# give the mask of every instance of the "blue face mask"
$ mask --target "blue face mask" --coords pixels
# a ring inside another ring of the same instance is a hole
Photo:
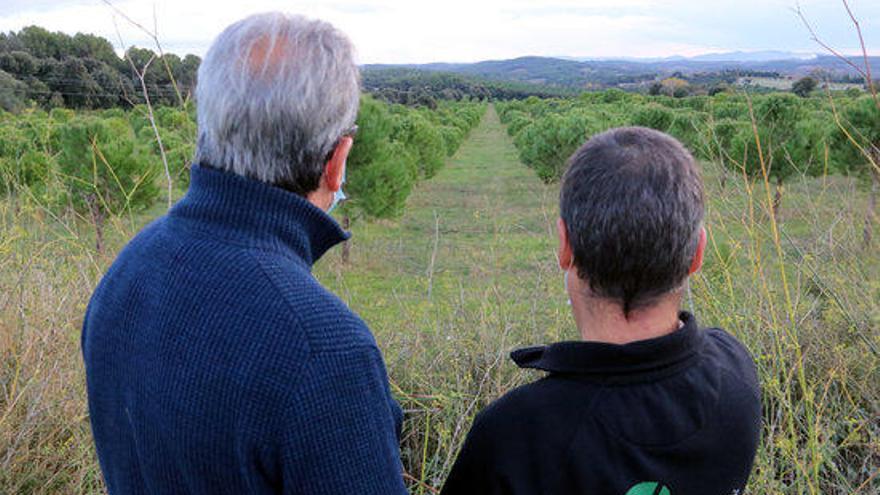
[[[332,212],[340,202],[344,201],[347,197],[342,189],[342,185],[344,185],[346,180],[345,175],[346,172],[344,170],[342,182],[339,189],[335,192],[333,200],[327,212],[328,213]]]

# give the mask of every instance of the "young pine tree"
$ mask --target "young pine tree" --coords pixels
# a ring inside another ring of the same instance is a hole
[[[149,159],[150,154],[138,146],[133,130],[126,119],[84,116],[75,118],[56,127],[54,134],[54,147],[57,151],[58,172],[65,189],[58,206],[68,206],[78,213],[89,218],[95,227],[97,252],[104,252],[104,225],[107,217],[145,208],[153,204],[160,191],[155,183],[160,166]]]

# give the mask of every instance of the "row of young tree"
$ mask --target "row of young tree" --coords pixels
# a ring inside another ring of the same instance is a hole
[[[346,190],[351,199],[343,204],[345,218],[394,218],[401,214],[414,184],[421,180],[433,177],[443,166],[447,157],[452,156],[472,129],[478,124],[486,108],[485,102],[461,101],[440,101],[435,109],[391,104],[367,96],[362,99],[358,119],[359,130],[352,153],[347,162],[348,180]]]
[[[139,104],[130,110],[77,111],[59,108],[48,111],[33,109],[16,114],[0,111],[0,196],[13,195],[20,201],[31,201],[56,215],[72,214],[87,220],[95,226],[97,250],[102,251],[104,225],[107,218],[137,212],[156,204],[170,183],[178,194],[188,186],[190,161],[193,157],[196,135],[195,115],[192,106],[150,108]],[[359,133],[349,161],[346,191],[351,199],[343,207],[345,218],[390,218],[400,214],[414,183],[435,174],[480,119],[485,109],[484,103],[458,102],[441,102],[435,110],[388,104],[364,96],[358,117]]]
[[[529,99],[498,104],[499,113],[515,143],[523,162],[534,169],[539,177],[548,183],[559,180],[568,158],[589,136],[614,127],[635,125],[652,128],[671,134],[684,143],[698,159],[721,163],[725,169],[757,179],[765,178],[775,184],[774,214],[781,207],[785,182],[793,177],[839,173],[854,176],[871,185],[864,233],[866,242],[870,242],[880,180],[880,103],[871,95],[853,97],[842,95],[831,100],[825,97],[801,98],[789,93],[750,96],[723,93],[718,95],[677,98],[631,94],[616,89],[564,99]]]
[[[180,56],[168,53],[158,54],[148,49],[134,47],[128,48],[123,57],[118,56],[111,42],[99,36],[80,33],[72,36],[59,32],[51,32],[38,26],[29,26],[17,32],[0,33],[0,109],[16,112],[33,105],[47,109],[63,107],[81,109],[94,109],[126,107],[149,100],[153,105],[179,105],[185,101],[194,85],[200,58],[194,55]]]

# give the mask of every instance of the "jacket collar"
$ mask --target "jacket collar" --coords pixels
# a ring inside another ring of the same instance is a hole
[[[188,193],[169,211],[169,217],[207,235],[251,247],[263,247],[294,255],[311,267],[328,249],[350,237],[332,217],[299,195],[250,178],[204,166],[193,165],[191,171],[191,181]]]
[[[576,375],[586,375],[599,381],[625,381],[672,372],[688,364],[692,358],[701,351],[703,343],[703,332],[699,330],[695,317],[688,312],[681,312],[679,316],[684,325],[672,333],[658,338],[634,342],[622,345],[582,341],[557,343],[552,345],[525,348],[511,352],[511,357],[519,367],[541,370],[559,374]]]

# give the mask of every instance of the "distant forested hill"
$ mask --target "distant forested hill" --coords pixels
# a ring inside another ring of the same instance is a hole
[[[94,35],[79,33],[73,36],[58,32],[51,32],[40,27],[30,26],[18,32],[0,33],[0,108],[13,111],[32,102],[42,107],[107,108],[143,103],[144,99],[140,80],[132,68],[129,58],[138,70],[147,69],[144,75],[148,96],[153,104],[177,104],[188,99],[194,84],[200,58],[194,55],[179,56],[167,53],[160,57],[149,49],[132,47],[127,50],[126,59],[119,57],[108,40]]]
[[[728,60],[720,56],[689,59],[680,57],[653,61],[631,60],[587,60],[583,61],[545,57],[523,57],[507,60],[486,61],[467,64],[455,64],[439,63],[397,66],[389,65],[372,65],[367,68],[405,68],[456,73],[499,81],[511,81],[562,87],[595,88],[636,84],[677,75],[704,77],[708,74],[714,74],[720,79],[734,79],[738,76],[783,76],[800,77],[810,75],[834,81],[862,82],[854,69],[838,58],[831,56],[818,56],[814,58],[792,58],[784,60]],[[880,57],[869,57],[869,63],[873,66],[880,66]],[[857,65],[863,63],[862,58],[852,58]]]

